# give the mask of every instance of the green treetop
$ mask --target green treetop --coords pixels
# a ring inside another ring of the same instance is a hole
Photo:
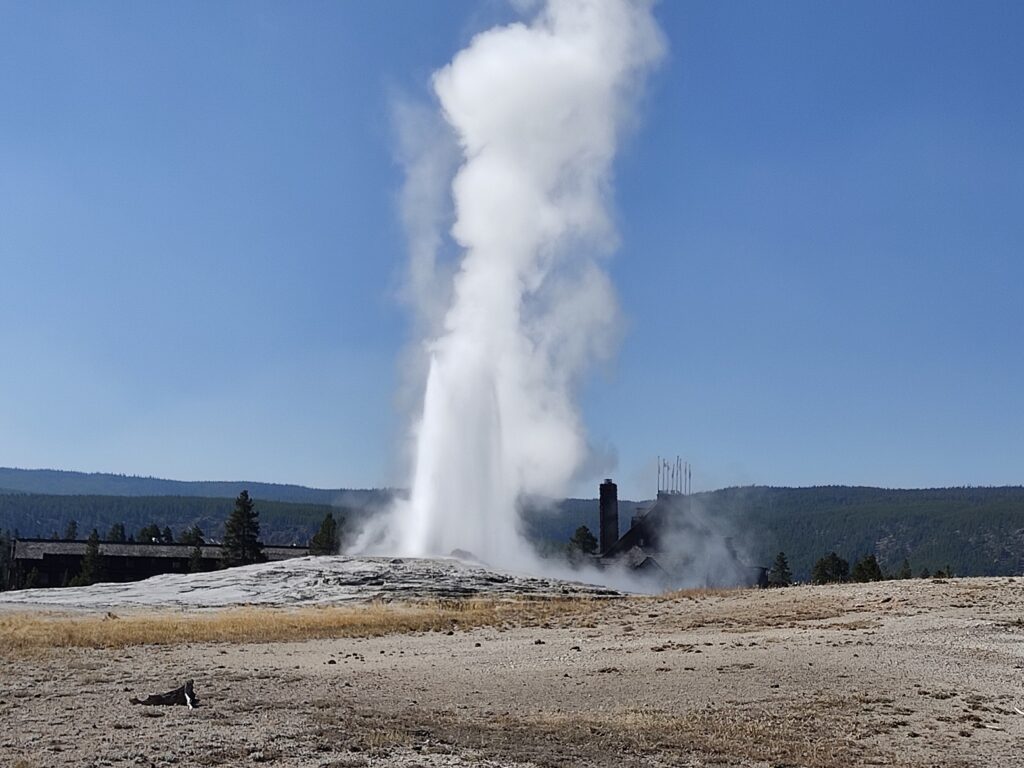
[[[839,582],[845,582],[849,580],[849,562],[840,557],[833,551],[816,562],[812,570],[812,582],[819,584]]]
[[[783,587],[790,586],[792,582],[792,573],[786,557],[784,553],[780,551],[777,556],[767,575],[768,586],[773,587]]]
[[[569,543],[570,548],[585,554],[594,554],[598,546],[598,541],[588,527],[584,525],[577,528]]]
[[[234,508],[225,524],[224,542],[224,563],[229,567],[263,561],[263,547],[259,540],[260,529],[257,510],[246,489],[236,498]]]
[[[310,555],[332,555],[337,553],[339,549],[340,543],[337,524],[332,513],[328,512],[321,524],[320,528],[310,541],[309,548]]]

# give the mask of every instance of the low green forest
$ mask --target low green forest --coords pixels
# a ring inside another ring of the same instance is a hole
[[[851,562],[874,553],[884,573],[895,573],[906,558],[913,573],[950,569],[956,576],[1024,574],[1024,487],[899,490],[842,486],[783,488],[750,486],[692,495],[696,511],[721,535],[730,537],[749,564],[769,566],[779,551],[785,551],[796,580],[808,580],[814,562],[832,550]],[[193,496],[61,495],[16,492],[0,494],[0,533],[25,537],[61,535],[73,519],[77,523],[78,537],[84,539],[94,527],[103,537],[115,523],[123,523],[129,536],[150,524],[170,528],[175,536],[196,524],[209,539],[219,539],[235,498],[209,498]],[[328,512],[341,520],[341,540],[359,527],[362,520],[385,507],[393,492],[383,490],[345,497],[347,503],[298,503],[269,500],[250,490],[256,503],[263,541],[270,544],[307,544]],[[557,504],[535,505],[523,510],[524,533],[546,552],[561,551],[580,525],[598,533],[598,508],[596,499],[568,499]],[[620,532],[624,532],[641,502],[620,500]]]
[[[154,524],[159,528],[169,527],[176,538],[187,529],[197,524],[208,540],[219,540],[223,537],[224,525],[234,506],[234,499],[167,496],[142,497],[132,496],[67,496],[18,493],[0,496],[0,530],[28,538],[62,537],[70,521],[76,521],[78,539],[85,539],[94,527],[103,539],[113,525],[123,522],[127,535],[135,535],[142,528]],[[335,517],[356,519],[367,513],[365,508],[349,508],[318,504],[299,504],[256,499],[262,539],[266,544],[285,545],[306,545],[328,512],[333,512]]]
[[[900,490],[844,486],[785,488],[750,486],[694,494],[692,500],[711,528],[732,539],[749,564],[770,566],[779,551],[785,551],[796,580],[808,580],[815,561],[832,550],[851,562],[874,553],[885,573],[895,573],[906,558],[913,573],[950,569],[956,576],[1024,574],[1024,486]],[[598,533],[597,500],[570,499],[548,510],[533,509],[524,516],[530,537],[549,542],[549,546],[567,541],[581,524]],[[647,502],[619,501],[619,532],[625,532],[636,509]]]
[[[719,516],[731,525],[739,542],[762,564],[769,565],[777,552],[785,550],[795,577],[806,581],[816,560],[832,550],[852,562],[868,554],[875,554],[884,573],[896,572],[905,558],[915,575],[924,570],[950,570],[960,576],[1020,574],[1024,571],[1024,487],[893,490],[862,487],[828,486],[811,488],[773,488],[759,487],[726,489],[701,496],[710,519]]]

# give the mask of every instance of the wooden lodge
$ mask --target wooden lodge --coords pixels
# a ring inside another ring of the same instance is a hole
[[[14,588],[35,587],[61,587],[80,572],[88,542],[45,539],[17,539],[12,542],[11,573],[9,582]],[[171,573],[187,573],[194,568],[192,561],[196,546],[185,544],[99,542],[99,550],[102,560],[102,582],[125,582],[141,580],[155,575]],[[199,546],[198,570],[211,571],[223,567],[224,547],[216,544],[204,544]],[[268,561],[276,561],[309,555],[308,547],[263,545],[263,554]]]
[[[743,562],[731,539],[713,530],[708,521],[695,510],[692,496],[681,492],[659,490],[654,503],[632,515],[630,528],[619,536],[617,486],[610,478],[600,485],[599,517],[600,521],[600,562],[606,566],[623,566],[665,590],[678,589],[695,581],[705,587],[767,586],[767,568]],[[708,547],[708,542],[713,542],[718,546]]]

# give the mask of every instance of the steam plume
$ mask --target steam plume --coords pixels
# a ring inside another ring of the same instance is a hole
[[[462,256],[443,294],[449,301],[442,314],[431,310],[438,290],[419,296],[420,317],[435,319],[423,348],[428,362],[422,413],[414,429],[414,466],[410,498],[399,505],[381,547],[409,555],[444,555],[459,547],[493,564],[516,566],[524,563],[517,530],[517,502],[526,495],[561,497],[586,457],[585,435],[573,399],[574,382],[591,361],[608,353],[616,322],[614,293],[600,262],[616,243],[608,213],[610,174],[618,138],[628,123],[643,78],[662,53],[663,43],[648,2],[624,0],[550,0],[529,20],[480,33],[432,81],[442,116],[457,140],[461,161],[450,187],[455,221],[449,233]],[[437,286],[437,231],[412,232],[412,286]],[[438,222],[436,214],[405,211],[406,221]],[[422,161],[409,161],[408,169],[438,167]],[[424,185],[423,175],[409,174],[410,184]],[[431,196],[406,194],[409,204]]]

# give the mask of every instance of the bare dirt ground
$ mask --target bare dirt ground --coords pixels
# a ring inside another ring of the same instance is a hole
[[[138,645],[115,649],[65,648],[7,651],[0,661],[0,763],[28,768],[47,766],[436,766],[1019,766],[1024,764],[1024,579],[913,581],[597,600],[592,608],[499,627],[295,642]],[[194,677],[200,708],[132,706],[128,698],[169,690]]]

